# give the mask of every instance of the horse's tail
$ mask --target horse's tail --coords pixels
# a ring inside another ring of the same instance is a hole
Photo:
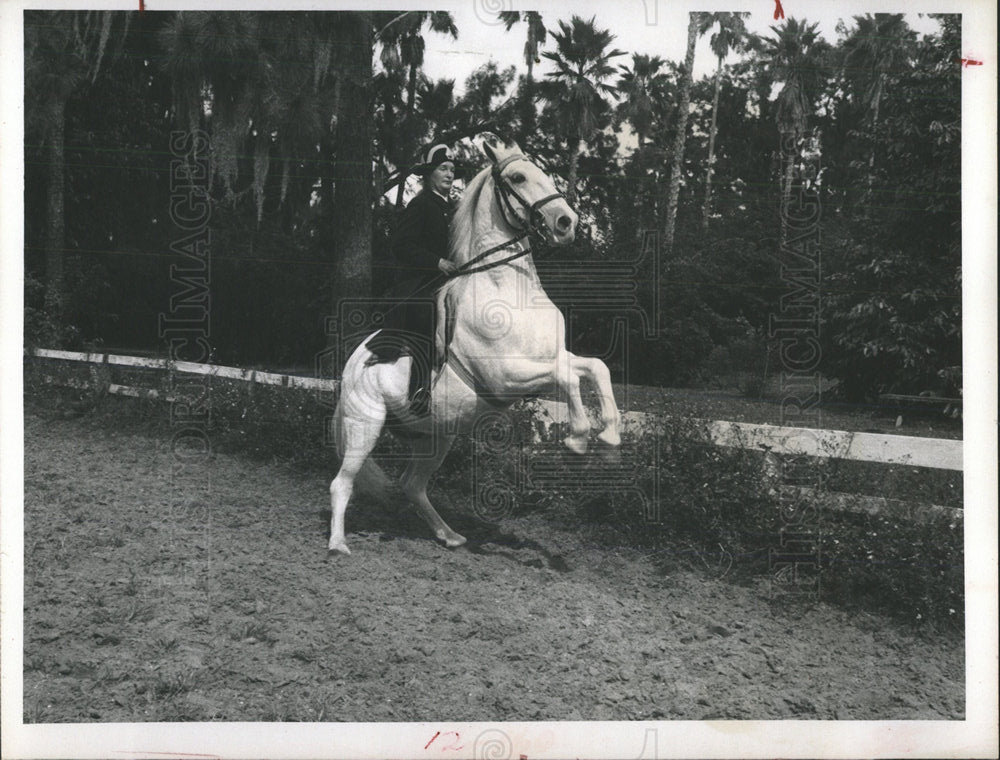
[[[370,457],[367,457],[355,477],[354,482],[355,487],[365,494],[382,502],[389,500],[392,495],[394,482],[381,466]],[[342,400],[338,400],[332,423],[332,433],[338,457],[342,460],[344,454],[345,442],[343,436],[343,407]]]

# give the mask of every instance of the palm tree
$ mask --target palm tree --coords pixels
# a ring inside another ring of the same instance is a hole
[[[500,11],[499,18],[508,33],[516,23],[523,21],[527,28],[526,40],[523,52],[527,71],[521,96],[521,133],[519,136],[523,146],[527,138],[535,132],[534,84],[533,69],[535,64],[540,63],[539,50],[546,40],[547,32],[540,13],[536,11]]]
[[[490,60],[472,72],[467,78],[465,84],[465,93],[457,105],[466,123],[485,122],[496,117],[497,108],[494,104],[497,98],[502,97],[516,77],[514,66],[501,70],[495,61]]]
[[[867,14],[853,17],[858,28],[843,42],[845,79],[853,84],[869,114],[870,140],[871,148],[868,159],[867,186],[864,213],[868,218],[875,177],[876,136],[879,125],[880,106],[889,86],[894,73],[905,69],[912,58],[916,34],[906,23],[902,14]]]
[[[703,208],[702,227],[707,228],[711,211],[712,181],[715,159],[715,144],[717,133],[717,121],[722,78],[723,62],[731,50],[739,51],[743,46],[747,35],[744,18],[749,16],[749,12],[721,12],[711,14],[713,24],[718,24],[718,30],[712,36],[710,41],[712,49],[717,58],[717,67],[714,79],[714,91],[705,184],[705,198]]]
[[[662,98],[667,84],[667,78],[661,70],[666,62],[661,57],[642,54],[633,54],[632,68],[621,66],[621,75],[617,84],[618,94],[624,98],[618,109],[619,115],[630,123],[637,136],[638,148],[641,150],[652,127],[655,116],[655,102]]]
[[[455,102],[454,93],[455,79],[441,79],[436,82],[425,81],[418,90],[417,96],[417,103],[421,117],[430,124],[434,133],[439,134],[445,131],[450,125],[454,118],[452,111]]]
[[[527,69],[527,78],[529,82],[533,82],[533,68],[535,64],[540,63],[539,52],[540,47],[545,43],[547,32],[540,13],[536,11],[519,12],[515,11],[500,11],[499,18],[508,33],[514,25],[523,20],[527,27],[527,35],[524,50],[524,57]]]
[[[670,252],[673,244],[685,144],[690,105],[690,95],[696,43],[699,36],[707,31],[711,25],[710,14],[701,12],[690,12],[689,19],[686,54],[681,83],[681,95],[679,107],[677,130],[674,146],[664,230],[664,240],[665,252]]]
[[[426,23],[433,32],[451,35],[452,39],[457,39],[458,31],[451,13],[442,11],[410,11],[399,15],[377,32],[377,41],[382,44],[381,60],[386,69],[391,69],[401,66],[408,71],[406,110],[405,121],[412,120],[416,104],[417,72],[424,62],[425,41],[421,33]],[[396,203],[398,207],[402,204],[405,183],[399,183]],[[414,146],[406,153],[412,153]]]
[[[183,12],[175,14],[160,32],[164,69],[172,80],[175,118],[182,127],[192,130],[202,127],[211,132],[210,186],[219,179],[229,201],[234,204],[246,194],[236,189],[240,171],[240,156],[253,153],[251,190],[259,224],[262,220],[267,178],[272,165],[281,167],[281,203],[285,200],[293,174],[304,176],[295,189],[311,193],[314,179],[305,172],[292,172],[292,165],[309,158],[318,159],[321,151],[332,152],[331,116],[336,112],[342,77],[335,76],[344,50],[335,43],[340,16],[315,12],[300,14],[272,14],[217,12]],[[333,179],[324,178],[321,194],[324,212],[333,207]]]
[[[799,146],[808,126],[808,118],[815,108],[815,102],[824,80],[826,57],[829,47],[817,30],[817,25],[789,17],[782,27],[771,26],[774,36],[763,40],[763,50],[772,80],[783,84],[776,98],[775,117],[780,138],[781,157],[784,162],[781,183],[783,202],[787,202],[790,193]],[[795,147],[790,155],[785,147],[790,145]]]
[[[163,30],[164,66],[173,79],[175,108],[179,122],[192,129],[203,125],[211,132],[212,170],[234,203],[246,194],[246,190],[236,191],[241,155],[253,151],[252,192],[261,220],[264,188],[270,164],[275,160],[287,161],[312,155],[333,167],[321,177],[303,171],[308,186],[320,179],[320,215],[331,237],[337,276],[334,295],[367,295],[370,288],[371,238],[373,69],[375,18],[372,12],[285,14],[180,12]]]
[[[26,11],[25,16],[25,78],[27,121],[40,133],[47,152],[46,233],[44,245],[46,253],[44,307],[55,324],[60,324],[64,306],[65,188],[65,141],[66,107],[70,99],[94,83],[106,59],[120,52],[130,24],[131,14],[102,11]]]
[[[411,11],[399,15],[378,31],[376,40],[382,45],[381,60],[386,68],[404,67],[408,71],[407,92],[407,100],[408,114],[414,110],[417,81],[417,73],[424,60],[425,42],[421,32],[426,23],[433,32],[451,35],[452,39],[457,39],[458,31],[451,13],[442,11]]]
[[[615,36],[608,31],[596,29],[593,17],[588,21],[574,15],[569,24],[559,21],[560,31],[551,33],[558,50],[541,54],[555,64],[555,70],[549,73],[542,89],[542,97],[559,111],[566,128],[571,151],[567,181],[567,200],[572,205],[575,201],[579,157],[586,140],[596,131],[600,114],[608,108],[605,97],[614,94],[614,88],[605,81],[616,72],[609,60],[625,53],[617,49],[607,50]]]

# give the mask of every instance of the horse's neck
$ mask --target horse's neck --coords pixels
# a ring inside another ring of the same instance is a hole
[[[488,257],[492,261],[529,248],[529,243],[524,238],[514,241],[521,233],[508,224],[497,202],[491,185],[487,182],[477,200],[469,257],[474,258],[491,248],[510,242],[510,246]]]
[[[462,265],[495,247],[505,246],[486,257],[479,265],[486,265],[497,262],[530,248],[529,242],[521,236],[521,232],[509,225],[499,207],[491,179],[481,185],[475,198],[467,242],[463,241],[455,255],[457,265]],[[518,278],[527,277],[536,287],[540,285],[531,254],[490,270],[491,279],[498,284],[512,276]]]

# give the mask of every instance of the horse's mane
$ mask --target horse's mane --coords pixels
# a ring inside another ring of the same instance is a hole
[[[475,213],[481,193],[490,176],[490,168],[487,167],[474,177],[466,187],[451,222],[449,259],[457,264],[465,261],[472,252],[473,238],[475,233],[474,226]]]

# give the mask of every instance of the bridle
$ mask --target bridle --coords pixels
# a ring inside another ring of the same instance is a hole
[[[485,251],[464,264],[449,276],[453,277],[482,272],[508,263],[531,253],[531,245],[509,257],[477,267],[473,266],[492,254],[524,239],[533,236],[539,241],[545,240],[541,227],[544,221],[540,210],[547,204],[555,200],[564,198],[563,193],[555,192],[530,204],[502,175],[503,170],[510,164],[519,160],[528,160],[523,154],[517,153],[509,156],[494,164],[491,170],[495,195],[502,215],[509,226],[520,231],[518,235]],[[527,221],[522,220],[518,215],[512,199],[527,213]]]

